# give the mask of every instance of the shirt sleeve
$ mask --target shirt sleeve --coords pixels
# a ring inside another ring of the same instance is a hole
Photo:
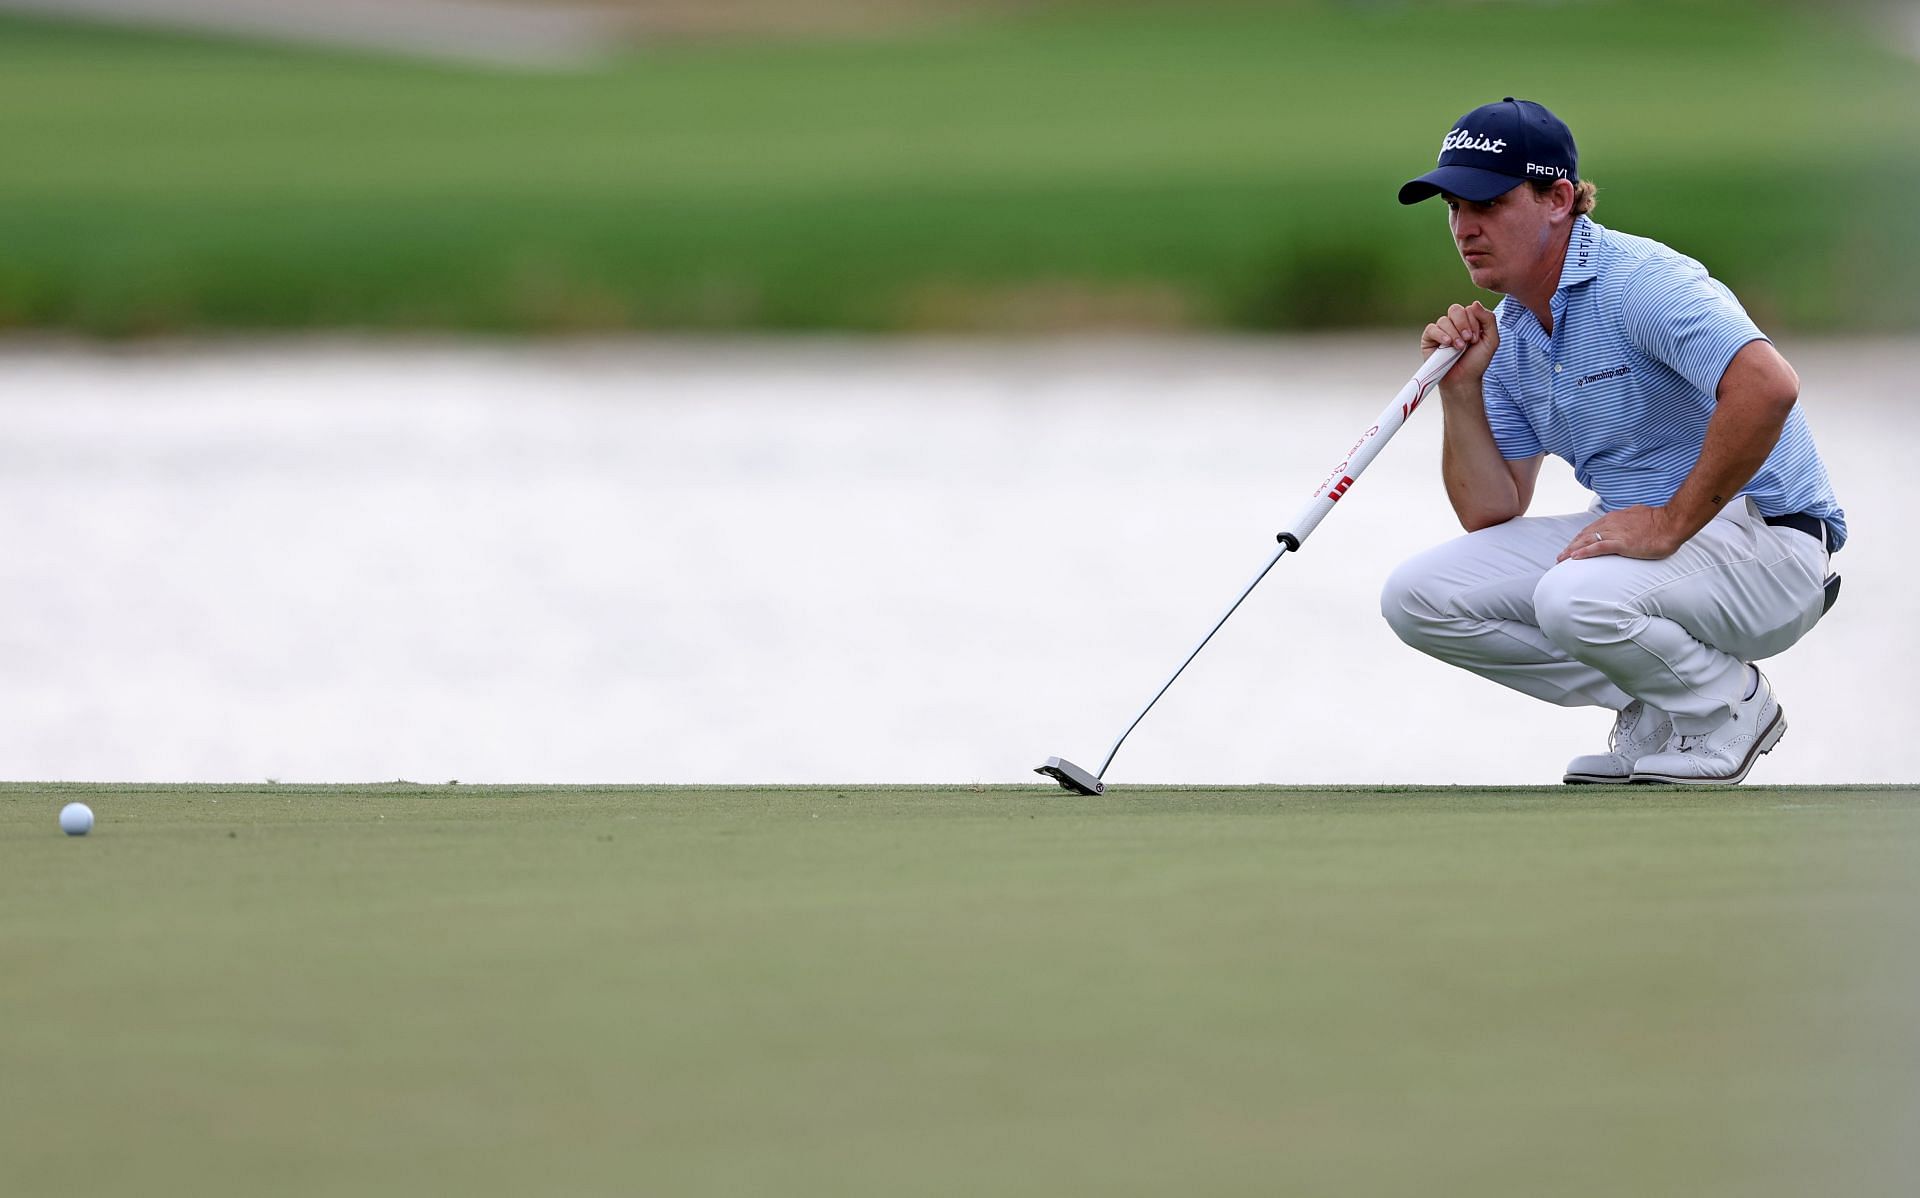
[[[1722,375],[1736,353],[1748,343],[1765,337],[1728,289],[1708,275],[1704,267],[1689,258],[1652,260],[1640,268],[1628,284],[1622,302],[1622,324],[1629,339],[1640,352],[1672,368],[1708,397],[1715,396]]]
[[[1483,379],[1483,403],[1496,445],[1505,460],[1522,460],[1542,455],[1544,449],[1536,433],[1522,411],[1499,380],[1496,371],[1489,370]]]

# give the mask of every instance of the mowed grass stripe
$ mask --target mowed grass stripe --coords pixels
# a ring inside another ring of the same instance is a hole
[[[1134,791],[1086,800],[1039,788],[15,787],[0,789],[1,905],[0,1158],[16,1192],[372,1192],[977,1193],[1890,1193],[1916,1103],[1912,944],[1920,911],[1920,793],[1910,788],[1696,791]],[[93,837],[62,838],[53,814],[77,797],[100,815]]]

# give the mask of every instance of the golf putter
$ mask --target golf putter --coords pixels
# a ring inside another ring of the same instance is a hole
[[[1461,351],[1448,346],[1436,349],[1328,475],[1293,521],[1275,537],[1280,546],[1121,734],[1096,773],[1060,757],[1050,757],[1034,772],[1053,778],[1063,789],[1084,795],[1100,795],[1105,791],[1104,776],[1125,740],[1217,632],[1286,553],[1299,550],[1305,541],[1422,401],[1427,390],[1449,369]]]

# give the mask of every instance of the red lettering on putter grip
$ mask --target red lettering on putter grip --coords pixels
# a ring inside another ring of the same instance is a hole
[[[1354,480],[1349,476],[1343,476],[1337,484],[1333,487],[1328,496],[1330,502],[1337,502]]]

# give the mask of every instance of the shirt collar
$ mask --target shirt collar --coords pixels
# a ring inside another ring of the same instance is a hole
[[[1585,215],[1575,217],[1557,292],[1592,279],[1598,274],[1598,261],[1603,242],[1604,229]]]
[[[1557,328],[1566,303],[1567,288],[1592,280],[1598,275],[1599,259],[1606,229],[1583,215],[1575,218],[1559,283],[1550,302]],[[1502,335],[1528,326],[1545,337],[1544,330],[1529,308],[1510,297],[1504,297],[1496,307]]]

